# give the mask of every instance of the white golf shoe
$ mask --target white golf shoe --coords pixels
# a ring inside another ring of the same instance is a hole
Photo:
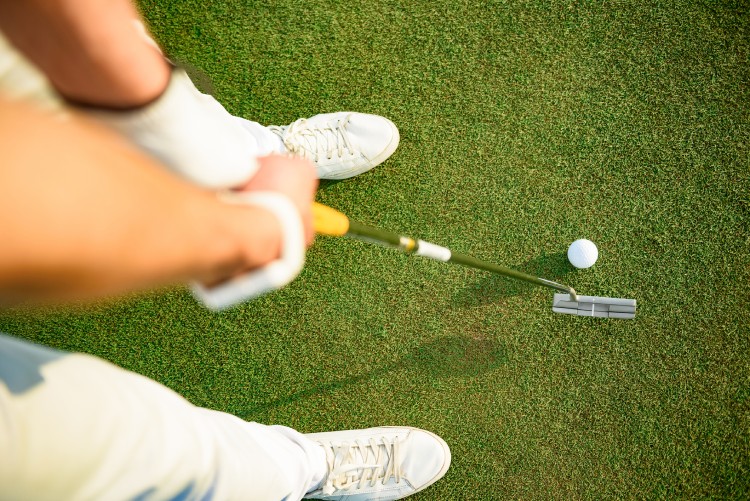
[[[399,144],[399,131],[390,120],[380,116],[353,112],[339,112],[337,113],[319,114],[307,119],[300,119],[287,126],[271,126],[267,128],[281,138],[287,152],[305,157],[314,162],[320,179],[340,180],[352,177],[367,171],[380,164],[393,154]]]
[[[324,448],[329,472],[319,488],[306,494],[306,498],[355,501],[389,501],[403,498],[424,489],[442,477],[448,470],[451,459],[450,451],[446,443],[439,437],[427,431],[409,427],[380,427],[368,429],[306,434],[307,438],[317,442]]]

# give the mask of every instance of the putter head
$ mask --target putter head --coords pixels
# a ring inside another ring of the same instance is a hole
[[[553,306],[553,312],[567,314],[604,318],[631,319],[635,318],[636,308],[636,299],[614,298],[578,295],[578,301],[572,301],[570,294],[564,294],[556,293],[554,297]]]

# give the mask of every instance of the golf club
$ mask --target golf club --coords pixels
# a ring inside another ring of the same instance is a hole
[[[555,294],[553,302],[553,312],[558,313],[605,318],[634,319],[636,310],[636,299],[628,299],[578,295],[572,287],[517,271],[506,267],[480,260],[471,256],[452,252],[447,248],[352,221],[344,214],[332,208],[318,203],[313,203],[314,226],[316,233],[329,236],[345,236],[398,249],[405,253],[421,256],[440,261],[458,264],[499,274],[511,278],[554,289],[563,292]]]

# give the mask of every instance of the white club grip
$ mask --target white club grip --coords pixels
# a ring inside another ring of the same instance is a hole
[[[243,193],[229,192],[219,195],[225,202],[230,203],[254,205],[273,213],[279,221],[282,232],[282,249],[280,258],[262,267],[209,288],[197,283],[192,286],[193,293],[205,306],[214,311],[222,310],[253,298],[278,289],[290,283],[300,272],[303,267],[306,247],[302,222],[297,209],[288,198],[278,193],[265,192]]]

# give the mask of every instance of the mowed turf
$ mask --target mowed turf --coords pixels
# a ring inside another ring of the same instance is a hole
[[[300,278],[283,290],[219,315],[203,310],[182,287],[98,305],[88,310],[12,311],[0,314],[0,330],[59,348],[92,353],[164,383],[194,403],[260,422],[289,425],[304,432],[398,424],[422,427],[440,434],[451,447],[454,463],[444,479],[414,499],[743,498],[750,496],[750,265],[750,15],[747,2],[322,2],[217,2],[141,0],[142,11],[169,55],[190,70],[231,112],[266,124],[285,124],[314,113],[350,110],[386,115],[401,128],[401,145],[393,157],[375,170],[352,180],[322,183],[317,199],[360,221],[446,245],[454,250],[572,285],[582,294],[637,298],[640,310],[635,321],[603,320],[552,314],[552,291],[471,270],[405,256],[391,250],[342,239],[317,238]],[[599,246],[600,260],[590,270],[575,270],[564,257],[568,244],[578,238],[589,238]]]

